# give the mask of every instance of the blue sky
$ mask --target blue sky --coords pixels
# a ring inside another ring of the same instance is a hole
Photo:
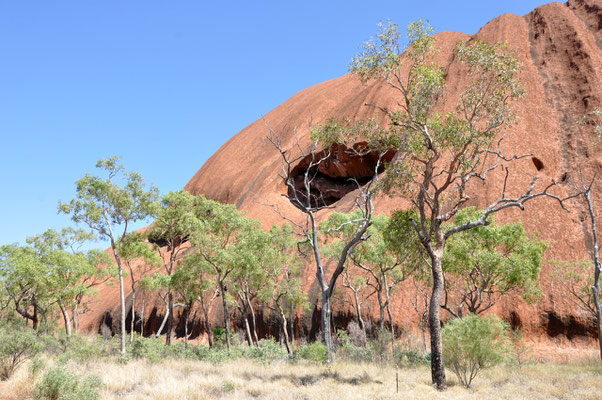
[[[375,7],[364,1],[251,1],[229,2],[183,1],[5,1],[0,3],[0,134],[1,141],[0,172],[0,244],[19,242],[48,228],[58,229],[70,224],[69,217],[56,213],[58,200],[67,201],[75,195],[74,182],[87,172],[94,173],[96,160],[120,154],[127,169],[139,171],[147,181],[159,187],[162,193],[180,189],[221,145],[240,130],[304,88],[345,74],[350,60],[362,43],[376,33],[378,21],[390,19],[402,26],[419,18],[428,19],[437,32],[450,30],[474,34],[485,23],[506,12],[523,15],[547,1],[491,1],[487,0],[445,1],[379,1]]]

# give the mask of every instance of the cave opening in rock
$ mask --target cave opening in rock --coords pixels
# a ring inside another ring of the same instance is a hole
[[[371,152],[364,152],[360,151],[366,143],[357,143],[351,148],[342,145],[334,144],[329,151],[324,150],[313,155],[309,154],[300,161],[292,170],[290,176],[293,188],[289,185],[287,195],[292,204],[302,209],[308,202],[307,190],[309,186],[309,196],[312,207],[323,207],[332,205],[349,193],[368,183],[374,176],[374,172],[382,173],[386,162],[391,161],[396,150],[390,150],[379,160],[379,153],[375,151]],[[323,160],[317,165],[311,165],[317,160]],[[306,186],[306,177],[308,181]]]
[[[532,161],[538,172],[544,169],[544,165],[542,161],[538,158],[536,157],[532,157]]]

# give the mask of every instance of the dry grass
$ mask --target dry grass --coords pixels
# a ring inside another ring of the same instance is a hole
[[[449,388],[445,393],[437,392],[430,384],[429,368],[425,366],[399,370],[399,393],[396,393],[395,368],[385,365],[338,362],[332,367],[307,363],[290,363],[282,361],[267,365],[245,360],[216,365],[198,361],[181,361],[171,360],[153,364],[143,360],[133,361],[127,364],[114,363],[107,360],[85,366],[71,362],[68,367],[80,374],[94,374],[100,376],[105,384],[100,397],[104,399],[150,399],[165,400],[188,399],[371,399],[602,399],[602,368],[598,362],[563,364],[537,364],[518,367],[500,367],[485,371],[476,379],[471,390],[461,387],[454,376],[448,371]],[[31,399],[33,386],[26,367],[22,367],[15,376],[0,388],[0,399]]]

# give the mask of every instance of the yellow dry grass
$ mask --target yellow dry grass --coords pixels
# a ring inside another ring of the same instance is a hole
[[[150,399],[165,400],[190,399],[393,399],[602,399],[602,365],[598,362],[563,364],[552,363],[525,365],[521,367],[503,366],[483,371],[476,379],[469,390],[461,387],[452,373],[448,371],[449,390],[439,393],[430,384],[430,372],[427,366],[399,369],[399,392],[396,392],[396,369],[388,365],[337,362],[334,366],[319,365],[310,363],[290,363],[282,361],[266,365],[244,359],[217,365],[198,361],[167,360],[160,363],[150,363],[144,360],[135,360],[123,365],[107,360],[87,365],[69,363],[68,367],[79,374],[94,374],[100,376],[104,384],[101,394],[101,399]],[[0,399],[31,399],[33,385],[25,366],[1,388]]]

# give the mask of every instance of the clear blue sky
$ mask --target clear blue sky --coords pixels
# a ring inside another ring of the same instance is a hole
[[[140,172],[146,180],[158,186],[162,193],[182,188],[204,162],[229,138],[300,90],[346,73],[348,63],[361,44],[376,33],[378,21],[390,19],[402,26],[418,18],[428,19],[437,32],[450,30],[473,34],[488,21],[506,12],[523,15],[547,1],[432,0],[428,1],[380,0],[375,8],[365,1],[183,1],[4,1],[0,5],[0,134],[2,147],[0,161],[0,244],[19,242],[50,227],[58,229],[71,223],[67,216],[57,214],[57,202],[72,199],[75,191],[74,181],[88,172],[94,172],[95,160],[121,154],[126,168]]]

